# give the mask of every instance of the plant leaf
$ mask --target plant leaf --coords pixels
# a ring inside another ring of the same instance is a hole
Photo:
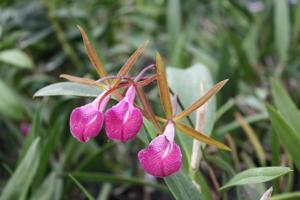
[[[283,63],[284,62],[285,62],[287,58],[289,45],[290,35],[290,31],[289,8],[288,1],[279,0],[275,0],[274,3],[274,17],[275,37],[275,41],[276,49],[278,52],[279,58],[279,62]]]
[[[57,200],[61,199],[61,195],[63,186],[62,183],[63,183],[61,178],[53,172],[44,180],[44,181],[40,187],[35,191],[30,199],[31,200]]]
[[[139,48],[134,52],[123,66],[119,71],[117,75],[117,77],[121,77],[126,75],[130,70],[133,66],[134,64],[140,56],[149,42],[148,40],[144,42],[143,42]],[[121,80],[122,79],[116,79],[111,83],[112,87],[113,87],[119,84]]]
[[[289,192],[291,193],[278,194],[271,197],[271,200],[296,200],[300,198],[300,192]]]
[[[33,68],[33,64],[31,59],[22,51],[18,49],[9,49],[0,52],[0,61],[13,65],[17,67],[29,69],[31,69]]]
[[[211,138],[210,138],[204,134],[201,133],[192,128],[189,127],[179,122],[174,122],[176,128],[177,128],[184,133],[198,140],[207,144],[212,145],[221,149],[227,150],[230,151],[230,148],[223,144]]]
[[[272,127],[275,131],[275,132],[278,136],[278,138],[281,143],[291,156],[294,162],[298,169],[300,169],[300,160],[299,153],[300,139],[300,135],[288,124],[287,120],[282,117],[272,106],[267,104],[266,107],[269,114],[269,117],[271,121]]]
[[[57,83],[49,85],[37,91],[34,95],[34,97],[47,96],[55,96],[64,95],[62,96],[69,95],[74,96],[93,97],[97,97],[102,91],[102,90],[95,86],[89,86],[77,83],[65,82],[59,82],[61,83]]]
[[[39,142],[39,138],[38,138],[33,141],[25,156],[21,162],[18,166],[13,174],[2,191],[0,198],[2,200],[18,199],[22,200],[26,199],[27,193],[32,182],[36,172],[38,168],[40,155]]]
[[[158,184],[151,182],[149,182],[136,178],[129,177],[117,175],[108,174],[104,173],[79,172],[75,172],[71,174],[78,180],[89,182],[104,183],[104,182],[117,183],[121,183],[135,185],[144,185],[152,187],[162,191],[168,191],[166,187],[164,185]]]
[[[251,184],[261,183],[269,181],[284,175],[292,171],[290,168],[286,167],[258,167],[260,168],[255,168],[249,169],[237,174],[218,190],[223,190],[233,186]]]
[[[300,118],[300,114],[297,107],[296,106],[290,97],[278,80],[272,79],[271,78],[272,92],[272,96],[274,100],[276,106],[280,112],[280,113],[292,127],[296,130],[299,135],[300,133],[300,124],[299,122]]]
[[[236,120],[240,123],[245,133],[250,141],[250,142],[253,146],[259,160],[261,165],[265,165],[266,160],[266,156],[265,155],[264,150],[256,134],[252,128],[247,122],[243,116],[239,113],[236,113],[235,116]]]
[[[225,85],[228,80],[229,79],[227,79],[218,83],[206,93],[198,100],[189,107],[183,111],[179,114],[175,116],[174,121],[178,121],[183,118],[190,114],[204,104],[214,95]]]
[[[70,173],[69,176],[74,182],[78,187],[85,195],[87,198],[87,199],[92,200],[94,200],[93,196],[89,193],[79,181],[77,181],[75,177],[73,177]]]
[[[12,119],[17,120],[23,119],[25,114],[25,110],[24,108],[25,106],[22,100],[19,95],[14,89],[7,85],[4,81],[0,79],[0,89],[1,93],[0,104],[0,113],[7,117]]]
[[[82,27],[81,28],[78,24],[77,26],[81,33],[83,41],[87,51],[88,55],[89,58],[91,62],[95,68],[100,77],[102,78],[107,76],[107,74],[103,66],[103,65],[97,55],[95,51],[91,45],[86,33],[85,32]]]
[[[164,180],[171,191],[176,200],[187,200],[185,199],[194,200],[199,200],[203,199],[202,195],[198,189],[195,186],[188,176],[186,175],[181,171],[178,172],[171,176],[164,178]]]
[[[173,118],[172,107],[171,99],[167,80],[162,59],[159,53],[157,53],[156,56],[156,60],[157,78],[157,83],[160,95],[162,106],[166,115],[166,118],[169,120]]]

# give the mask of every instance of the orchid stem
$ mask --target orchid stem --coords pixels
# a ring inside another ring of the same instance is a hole
[[[186,109],[185,108],[181,100],[180,101],[180,97],[177,97],[177,102],[179,106],[182,111]],[[193,126],[194,128],[194,124],[191,119],[190,116],[185,117],[187,118],[188,122],[192,128]],[[174,91],[170,88],[169,89],[170,93],[173,95],[175,95]]]

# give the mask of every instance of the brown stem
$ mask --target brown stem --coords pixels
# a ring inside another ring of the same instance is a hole
[[[162,131],[162,129],[153,112],[151,107],[150,103],[146,97],[146,96],[142,88],[140,87],[136,87],[137,93],[141,102],[141,103],[143,106],[144,110],[142,110],[143,114],[150,120],[158,132],[161,133]]]

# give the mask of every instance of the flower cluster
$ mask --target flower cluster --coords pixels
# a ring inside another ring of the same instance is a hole
[[[105,130],[107,137],[111,139],[120,141],[125,142],[135,137],[139,131],[142,125],[143,121],[142,114],[140,110],[134,106],[135,93],[135,89],[132,85],[127,91],[125,97],[117,104],[103,113],[103,112],[111,96],[107,96],[102,99],[105,92],[101,94],[92,102],[83,106],[75,108],[72,112],[70,118],[70,130],[72,134],[78,141],[83,142],[87,142],[88,140],[97,136],[104,125]]]
[[[97,81],[82,78],[69,75],[60,76],[74,82],[90,85],[93,84],[105,90],[92,102],[74,109],[71,114],[70,119],[70,130],[73,136],[80,142],[86,142],[98,135],[104,126],[106,135],[109,139],[124,142],[131,140],[138,134],[143,124],[143,117],[147,118],[157,130],[158,136],[154,138],[146,148],[138,152],[138,158],[143,169],[148,173],[154,176],[161,177],[166,177],[180,170],[182,163],[182,154],[180,148],[175,142],[174,137],[176,128],[183,133],[198,140],[225,150],[230,150],[227,146],[212,139],[192,128],[180,122],[180,120],[186,117],[204,104],[226,84],[227,80],[222,81],[217,84],[193,104],[176,115],[177,96],[173,104],[171,102],[171,98],[166,76],[164,69],[162,60],[159,54],[156,55],[156,63],[145,68],[135,77],[129,77],[127,74],[146,46],[147,42],[144,43],[137,49],[120,70],[116,76],[108,76],[103,66],[94,51],[88,40],[86,33],[79,27],[90,60],[97,71],[101,79]],[[166,118],[156,116],[153,111],[142,88],[156,79],[162,105]],[[118,103],[110,108],[106,108],[111,97],[119,101]],[[144,72],[155,67],[156,73],[150,76],[144,76]],[[137,107],[135,103],[136,96],[138,96],[142,107]],[[124,95],[118,90],[122,88],[125,89]],[[165,125],[164,129],[160,126]]]
[[[90,139],[96,137],[100,132],[104,125],[106,135],[109,139],[124,142],[126,142],[132,139],[137,135],[141,128],[143,123],[143,118],[141,110],[133,104],[136,97],[136,87],[134,83],[138,81],[136,77],[133,81],[133,85],[129,86],[123,98],[115,105],[105,111],[105,109],[110,98],[109,89],[100,94],[94,101],[83,106],[78,107],[73,110],[70,117],[70,130],[72,135],[80,142],[86,142]],[[174,124],[170,121],[165,129],[163,134],[155,138],[146,149],[141,150],[138,155],[140,162],[145,171],[154,176],[163,177],[168,176],[180,169],[182,160],[182,155],[179,146],[174,141]]]

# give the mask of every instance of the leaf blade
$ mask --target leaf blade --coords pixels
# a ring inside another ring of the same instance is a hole
[[[22,160],[2,191],[0,198],[0,199],[4,200],[15,199],[26,199],[26,196],[29,188],[33,180],[35,174],[38,168],[40,155],[39,146],[40,145],[39,138],[36,138],[32,143],[25,156]],[[26,171],[26,173],[23,172]]]
[[[93,97],[96,97],[103,91],[98,88],[99,87],[93,86],[89,86],[77,83],[65,82],[59,82],[61,83],[56,83],[52,84],[40,89],[35,93],[33,97],[50,96],[58,96],[63,95],[63,96],[67,95],[74,96]]]
[[[272,126],[274,129],[281,143],[292,157],[294,162],[298,169],[300,169],[300,159],[299,155],[300,137],[299,135],[277,111],[272,106],[267,104],[266,106]]]
[[[261,167],[257,168],[254,168],[246,170],[237,174],[218,190],[223,190],[233,186],[249,184],[261,183],[269,181],[279,177],[288,173],[292,171],[290,168],[286,167]]]
[[[28,69],[32,69],[33,67],[33,63],[29,56],[22,51],[18,49],[9,49],[0,52],[0,61],[13,65],[20,68]]]

